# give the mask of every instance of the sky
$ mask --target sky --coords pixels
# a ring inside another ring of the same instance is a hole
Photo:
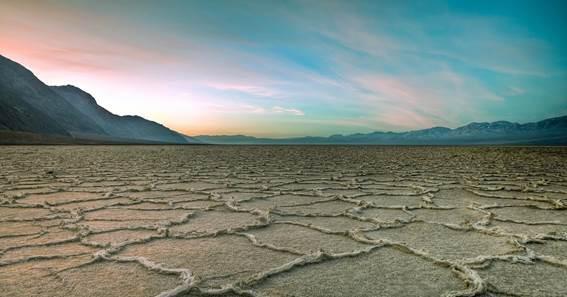
[[[0,0],[0,54],[18,62],[34,72],[41,80],[50,85],[72,84],[92,94],[100,105],[117,114],[137,114],[189,135],[218,134],[243,134],[262,137],[321,136],[379,131],[406,131],[436,126],[457,127],[471,122],[506,120],[524,123],[567,114],[567,1],[558,0],[534,1],[389,1],[336,1],[202,0],[156,1],[134,0],[60,1]]]

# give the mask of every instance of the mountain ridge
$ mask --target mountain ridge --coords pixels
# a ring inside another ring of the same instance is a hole
[[[162,141],[183,143],[185,140],[182,135],[158,123],[136,115],[131,115],[119,116],[112,113],[97,103],[95,98],[87,92],[71,85],[53,86],[51,87],[73,106],[89,117],[106,132],[114,137],[140,139],[152,141]]]
[[[567,115],[523,124],[506,121],[484,122],[473,122],[457,128],[437,127],[403,132],[379,131],[367,133],[357,133],[345,135],[337,134],[326,137],[309,136],[286,138],[259,138],[243,135],[199,135],[194,137],[198,140],[213,144],[374,144],[397,145],[463,145],[486,144],[540,144],[567,145]]]
[[[191,138],[170,129],[158,123],[136,115],[128,116],[122,116],[116,115],[99,105],[94,97],[85,91],[75,86],[70,85],[58,86],[48,86],[35,76],[32,71],[12,60],[0,55],[0,129],[5,131],[24,132],[90,140],[101,142],[116,143],[128,142],[139,143],[162,143],[183,144],[192,143]]]

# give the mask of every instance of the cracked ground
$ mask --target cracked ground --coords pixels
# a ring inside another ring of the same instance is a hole
[[[567,296],[567,149],[563,148],[290,146],[2,146],[0,152],[0,296],[418,296]]]

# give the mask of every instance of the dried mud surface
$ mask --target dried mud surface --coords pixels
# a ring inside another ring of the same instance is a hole
[[[567,148],[558,148],[298,146],[90,146],[2,146],[0,152],[0,296],[393,296],[567,296]]]

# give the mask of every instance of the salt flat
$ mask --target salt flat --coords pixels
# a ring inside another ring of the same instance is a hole
[[[2,146],[0,152],[0,296],[368,296],[567,296],[567,147],[421,147],[297,146]]]

